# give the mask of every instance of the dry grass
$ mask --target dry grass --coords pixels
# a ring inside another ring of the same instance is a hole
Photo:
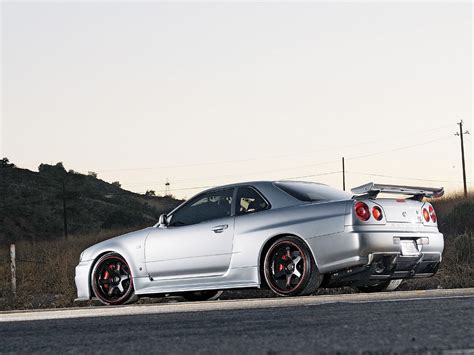
[[[23,241],[16,243],[17,253],[17,298],[12,297],[10,289],[10,271],[8,246],[0,247],[0,309],[17,309],[72,306],[75,296],[74,269],[77,264],[81,251],[87,247],[105,239],[128,232],[125,230],[104,232],[98,235],[71,236],[69,240],[44,241],[34,243]],[[450,196],[434,201],[440,220],[440,229],[445,235],[445,249],[440,269],[435,276],[427,279],[416,279],[405,282],[400,288],[405,290],[443,288],[474,287],[474,229],[472,225],[474,221],[474,194],[466,198],[455,196]],[[271,292],[249,291],[228,292],[224,298],[259,297],[272,297]],[[317,291],[321,294],[353,292],[348,288],[343,289],[331,289]]]
[[[443,260],[439,270],[436,275],[430,278],[409,280],[402,285],[400,289],[405,290],[425,289],[446,288],[461,288],[474,287],[474,232],[470,232],[459,236],[447,236],[445,239],[445,249],[443,255]]]
[[[23,241],[16,243],[17,273],[17,298],[13,297],[11,293],[9,254],[8,246],[1,248],[0,253],[0,305],[0,309],[15,309],[71,306],[76,295],[74,280],[75,267],[78,263],[80,253],[89,246],[123,233],[128,232],[125,230],[104,232],[97,235],[81,236],[71,236],[69,240],[43,241],[34,243]]]

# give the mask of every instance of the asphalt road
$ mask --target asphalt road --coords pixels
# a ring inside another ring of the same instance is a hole
[[[373,354],[409,352],[414,353],[426,352],[437,353],[442,350],[454,353],[461,351],[474,354],[474,289],[462,290],[387,293],[371,295],[314,296],[310,297],[221,301],[201,303],[179,303],[110,307],[96,307],[30,312],[0,312],[0,352],[45,353],[123,353],[127,352],[144,353],[250,353],[254,354],[340,352]]]

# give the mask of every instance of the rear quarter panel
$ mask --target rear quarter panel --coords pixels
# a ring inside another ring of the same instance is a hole
[[[266,242],[273,237],[281,235],[294,235],[304,239],[312,251],[318,266],[320,259],[324,260],[323,256],[326,251],[322,248],[316,248],[320,241],[329,240],[331,236],[344,232],[346,205],[351,201],[337,201],[335,202],[313,203],[276,209],[263,212],[235,217],[235,227],[233,253],[231,268],[255,267],[259,265],[261,252]],[[331,248],[331,243],[327,242],[324,244]]]

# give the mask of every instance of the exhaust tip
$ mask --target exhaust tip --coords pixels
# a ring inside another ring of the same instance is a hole
[[[376,272],[374,273],[380,274],[384,272],[385,270],[385,266],[383,262],[382,261],[378,261],[375,265],[374,271]]]

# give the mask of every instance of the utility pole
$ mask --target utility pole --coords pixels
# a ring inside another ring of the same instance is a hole
[[[68,234],[67,215],[66,197],[65,188],[65,177],[62,182],[62,193],[63,207],[63,211],[64,229],[64,236],[67,241],[68,238]]]
[[[342,172],[343,186],[343,190],[344,192],[346,188],[345,187],[345,161],[343,156],[342,159]]]
[[[461,152],[462,161],[463,177],[464,193],[464,197],[467,197],[467,186],[466,175],[465,162],[464,145],[463,138],[463,134],[470,134],[469,131],[463,131],[463,122],[462,120],[458,123],[459,127],[459,132],[454,135],[460,136]]]

